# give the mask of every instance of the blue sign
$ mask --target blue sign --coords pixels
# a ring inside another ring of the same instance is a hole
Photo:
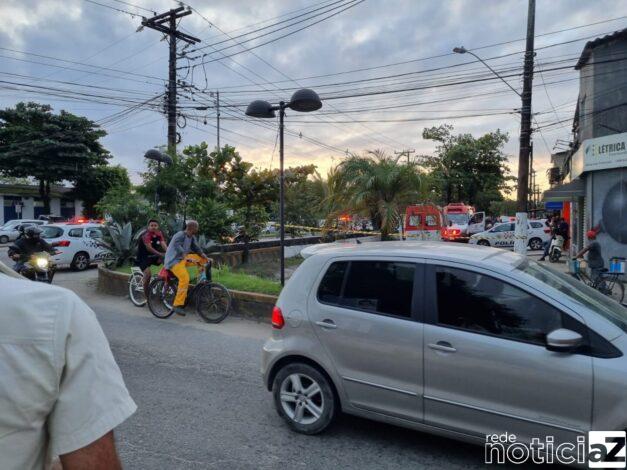
[[[554,202],[550,201],[545,203],[545,210],[562,210],[563,208],[563,202]]]

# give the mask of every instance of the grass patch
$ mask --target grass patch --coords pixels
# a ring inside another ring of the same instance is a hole
[[[281,290],[281,286],[279,282],[254,275],[234,271],[226,267],[212,270],[212,276],[213,280],[222,284],[229,289],[259,293],[273,295],[278,295]],[[193,281],[197,278],[198,270],[194,267],[187,268]],[[116,271],[130,274],[131,270],[131,266],[124,266],[116,269]],[[151,270],[153,274],[157,274],[161,270],[161,266],[152,266]]]

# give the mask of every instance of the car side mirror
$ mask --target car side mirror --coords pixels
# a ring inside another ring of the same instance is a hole
[[[560,328],[548,333],[546,337],[546,347],[549,351],[562,352],[573,352],[583,343],[583,337],[577,332],[564,328]]]

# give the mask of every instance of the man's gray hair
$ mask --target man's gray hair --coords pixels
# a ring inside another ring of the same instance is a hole
[[[198,227],[199,225],[197,221],[196,220],[190,219],[191,220],[187,220],[185,226],[186,229],[193,227]]]

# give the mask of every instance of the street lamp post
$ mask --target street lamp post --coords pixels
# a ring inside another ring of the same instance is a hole
[[[526,254],[528,234],[527,219],[527,213],[519,211],[516,214],[515,234],[514,248],[515,252],[522,254]],[[467,53],[474,57],[483,64],[497,77],[502,81],[518,96],[522,99],[524,97],[514,88],[495,70],[477,55],[471,51],[462,46],[453,48],[454,53],[464,54]],[[528,181],[521,181],[520,172],[519,172],[518,185],[524,184],[525,188],[529,183]],[[521,119],[525,111],[524,106],[524,99],[523,102],[523,106],[521,109]],[[525,201],[525,207],[527,207],[527,201]]]
[[[171,165],[173,161],[170,156],[156,149],[150,149],[145,153],[144,158],[158,162],[157,163],[157,175],[161,174],[160,173],[161,167],[161,163],[163,163],[167,166]],[[155,190],[155,208],[158,213],[159,197],[159,182],[157,176],[157,180]]]
[[[289,108],[295,111],[302,112],[310,112],[318,110],[322,107],[322,103],[317,93],[309,89],[302,89],[295,92],[292,96],[289,102],[280,101],[278,105],[273,105],[266,101],[262,100],[257,100],[250,103],[245,114],[248,116],[256,118],[276,118],[275,112],[279,110],[279,129],[280,171],[279,200],[280,236],[280,271],[281,285],[285,284],[285,262],[284,258],[285,238],[285,203],[284,199],[285,195],[284,188],[284,126],[285,110]]]

